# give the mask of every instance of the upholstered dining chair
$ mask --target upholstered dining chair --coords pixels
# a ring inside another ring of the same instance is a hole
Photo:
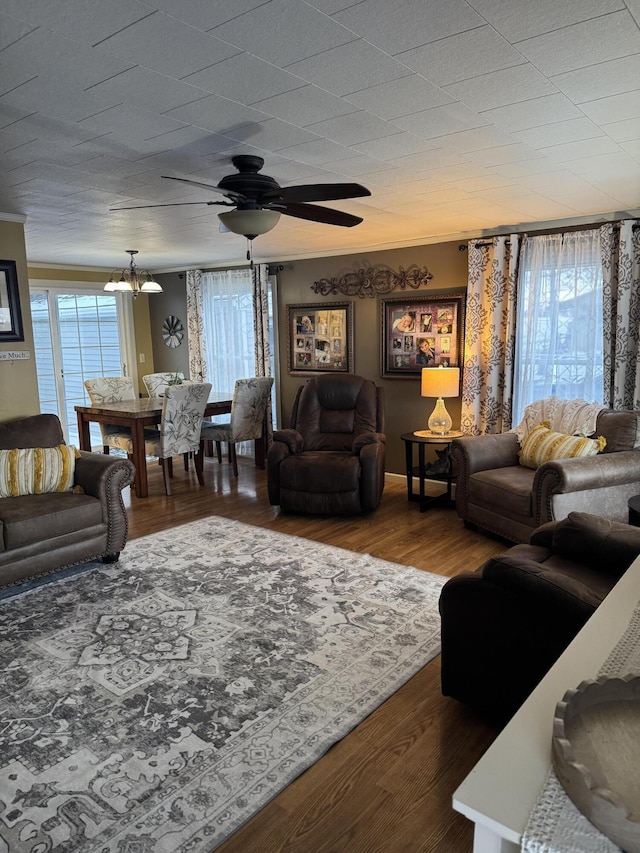
[[[149,397],[159,396],[164,393],[167,387],[174,382],[176,377],[183,381],[185,375],[181,372],[158,372],[156,373],[144,375],[142,379]]]
[[[274,379],[270,377],[254,377],[236,381],[232,400],[230,421],[223,423],[210,423],[203,421],[201,429],[201,438],[203,447],[205,441],[211,441],[216,443],[218,459],[221,463],[220,442],[228,442],[229,458],[232,465],[234,476],[238,476],[236,444],[243,441],[259,439],[263,436],[263,425],[265,412],[269,403]]]
[[[205,409],[212,387],[210,383],[192,383],[188,384],[168,386],[164,393],[160,430],[149,437],[145,434],[145,454],[158,456],[162,465],[165,490],[167,496],[171,495],[172,458],[177,455],[194,454],[195,469],[199,484],[204,486],[203,469],[203,458],[200,435],[201,427]]]
[[[84,386],[93,405],[99,405],[103,403],[112,403],[137,399],[131,377],[106,376],[84,380]],[[103,452],[108,455],[111,447],[130,453],[131,441],[131,433],[129,428],[120,425],[99,423],[103,445]]]

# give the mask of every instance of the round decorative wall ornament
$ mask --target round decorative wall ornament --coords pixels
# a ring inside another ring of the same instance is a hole
[[[175,315],[171,315],[163,321],[162,330],[162,334],[165,345],[171,348],[175,348],[181,345],[184,335],[183,325],[179,319]]]

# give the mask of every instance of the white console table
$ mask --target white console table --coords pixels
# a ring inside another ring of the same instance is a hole
[[[453,807],[475,823],[473,853],[514,853],[518,852],[529,816],[545,782],[551,763],[552,722],[556,705],[567,689],[575,687],[583,680],[594,677],[626,629],[640,596],[640,556],[630,567],[569,646],[455,792],[453,796]]]

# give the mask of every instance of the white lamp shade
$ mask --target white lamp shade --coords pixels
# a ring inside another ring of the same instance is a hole
[[[460,369],[456,367],[446,367],[440,366],[436,368],[423,368],[421,374],[421,396],[435,398],[458,397],[459,393]]]
[[[274,228],[278,222],[281,214],[277,211],[271,210],[235,210],[218,214],[220,220],[227,229],[232,232],[250,238],[266,233]]]

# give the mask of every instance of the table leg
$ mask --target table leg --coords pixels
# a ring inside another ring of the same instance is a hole
[[[84,418],[82,412],[77,412],[77,416],[79,439],[80,450],[91,452],[90,427],[89,421]]]
[[[133,447],[133,462],[135,469],[135,479],[134,483],[136,496],[142,498],[148,496],[148,485],[145,448],[144,435],[144,425],[141,419],[134,419],[131,426],[132,441]]]
[[[265,440],[263,435],[262,437],[255,439],[254,446],[255,444],[255,466],[264,469],[265,465]]]
[[[412,471],[413,467],[413,444],[410,440],[405,440],[405,460],[406,466],[407,488],[408,499],[412,501],[413,495],[413,475]]]
[[[425,446],[423,443],[419,443],[418,448],[418,460],[419,492],[419,501],[420,511],[424,512],[426,508],[425,503]]]

